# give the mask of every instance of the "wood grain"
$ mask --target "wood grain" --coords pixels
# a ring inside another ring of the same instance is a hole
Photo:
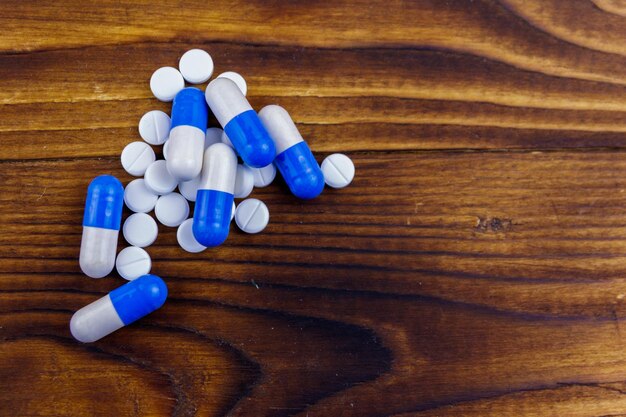
[[[70,0],[51,3],[3,1],[0,10],[0,204],[0,416],[434,416],[626,416],[626,300],[626,5],[620,0],[291,1],[205,2],[76,2]],[[152,98],[147,81],[157,67],[176,64],[183,51],[196,46],[213,54],[217,72],[236,70],[246,77],[253,107],[279,102],[289,110],[320,161],[330,152],[348,152],[358,173],[350,188],[327,191],[309,203],[292,199],[281,179],[252,195],[268,203],[272,220],[262,235],[244,235],[234,227],[225,245],[196,255],[179,249],[174,229],[160,226],[158,242],[149,248],[154,272],[166,278],[171,296],[161,310],[97,343],[83,346],[72,339],[67,325],[72,312],[123,283],[116,275],[99,281],[83,277],[77,265],[85,190],[92,177],[107,172],[129,182],[118,161],[124,145],[138,138],[136,123],[145,111],[171,107]]]

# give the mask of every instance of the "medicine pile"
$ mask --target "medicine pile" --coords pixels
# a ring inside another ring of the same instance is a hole
[[[334,188],[343,188],[350,184],[355,174],[354,164],[345,154],[331,154],[319,165],[288,112],[278,105],[267,105],[257,113],[246,99],[247,83],[241,75],[233,71],[224,72],[208,83],[204,93],[196,87],[186,87],[185,83],[200,85],[210,79],[214,70],[213,59],[205,50],[193,49],[182,55],[178,67],[161,67],[150,78],[150,90],[159,101],[172,102],[171,116],[160,110],[148,111],[139,121],[139,134],[143,141],[130,142],[121,153],[121,165],[127,173],[136,178],[124,187],[118,179],[110,175],[101,175],[92,180],[87,190],[79,262],[82,271],[91,278],[104,278],[115,268],[120,276],[129,282],[76,312],[69,323],[72,335],[81,342],[94,342],[160,308],[167,298],[167,286],[161,278],[150,274],[153,262],[145,248],[157,241],[158,224],[149,213],[153,211],[157,221],[167,227],[176,227],[179,246],[186,252],[197,253],[222,244],[228,237],[232,221],[245,233],[261,233],[269,223],[270,213],[266,203],[250,196],[254,189],[271,185],[279,171],[294,196],[301,199],[313,199],[321,194],[325,185]],[[120,229],[129,246],[116,253]],[[214,114],[222,128],[207,126],[210,112]],[[124,205],[134,213],[121,224]],[[157,159],[156,146],[162,146],[163,160]],[[190,202],[195,205],[191,216]],[[244,199],[236,205],[235,199]]]

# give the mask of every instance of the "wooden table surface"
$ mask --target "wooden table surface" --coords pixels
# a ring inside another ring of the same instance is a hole
[[[626,3],[622,0],[243,1],[120,2],[3,0],[0,9],[0,416],[9,416],[517,416],[626,416]],[[319,161],[331,152],[346,152],[356,163],[356,177],[350,188],[326,191],[315,201],[303,202],[291,197],[282,181],[252,193],[270,207],[271,221],[264,233],[246,236],[234,227],[226,244],[198,255],[183,252],[176,243],[175,229],[162,227],[156,244],[150,247],[154,272],[167,280],[171,297],[160,311],[94,344],[82,345],[71,338],[68,326],[71,313],[125,282],[117,276],[95,281],[82,275],[77,265],[86,185],[96,174],[113,173],[126,184],[132,179],[122,169],[118,158],[125,144],[138,139],[137,122],[146,110],[171,108],[151,97],[148,80],[158,66],[176,66],[181,54],[194,46],[208,50],[214,58],[217,73],[231,69],[245,75],[254,108],[278,102],[289,110]]]

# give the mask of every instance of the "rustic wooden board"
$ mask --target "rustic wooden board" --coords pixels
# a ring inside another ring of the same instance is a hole
[[[621,0],[290,1],[138,2],[102,1],[95,6],[69,1],[47,2],[0,1],[0,307],[0,416],[224,416],[626,416],[626,19],[626,4]],[[354,159],[357,174],[352,187],[327,191],[311,203],[292,199],[281,180],[253,194],[268,204],[272,219],[264,234],[245,235],[234,228],[225,245],[197,255],[178,248],[174,229],[161,227],[158,242],[149,249],[156,273],[167,279],[171,297],[159,312],[92,345],[81,345],[71,338],[67,322],[75,310],[123,283],[117,276],[95,281],[82,276],[77,263],[85,188],[93,176],[110,172],[126,183],[132,179],[120,169],[119,152],[137,137],[138,118],[149,109],[170,109],[152,98],[147,83],[154,68],[175,64],[182,53],[192,47],[206,48],[214,57],[217,72],[234,69],[246,77],[253,107],[277,102],[288,108],[320,160],[330,152],[346,152]]]

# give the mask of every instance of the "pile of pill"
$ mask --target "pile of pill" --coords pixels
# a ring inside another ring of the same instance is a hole
[[[146,248],[155,242],[158,234],[157,222],[149,213],[153,211],[157,221],[168,227],[177,227],[177,241],[184,251],[195,253],[220,245],[227,239],[232,219],[245,233],[258,233],[265,229],[270,217],[267,205],[258,199],[248,198],[255,187],[265,187],[272,183],[279,171],[293,195],[301,199],[312,199],[321,194],[325,184],[333,188],[344,188],[354,178],[354,164],[344,154],[331,154],[319,165],[287,111],[278,105],[267,105],[256,113],[246,98],[247,86],[245,79],[235,71],[224,72],[208,83],[205,91],[184,84],[203,84],[211,78],[214,68],[213,60],[205,50],[193,49],[182,55],[178,68],[164,67],[155,71],[150,80],[150,90],[159,101],[172,102],[171,116],[159,110],[148,111],[139,121],[139,135],[143,140],[130,143],[122,151],[121,162],[125,171],[136,178],[124,187],[118,179],[110,175],[97,176],[88,187],[83,222],[83,230],[79,261],[81,269],[88,277],[103,278],[114,269],[129,282],[76,312],[69,323],[72,335],[81,342],[93,342],[161,307],[167,297],[167,287],[161,278],[150,274],[152,263]],[[128,246],[116,254],[120,228]],[[222,128],[208,126],[209,111],[213,113]],[[121,225],[123,205],[134,213]],[[157,160],[155,148],[162,145],[163,160]],[[190,219],[190,202],[196,205]],[[235,205],[235,198],[244,200]]]

